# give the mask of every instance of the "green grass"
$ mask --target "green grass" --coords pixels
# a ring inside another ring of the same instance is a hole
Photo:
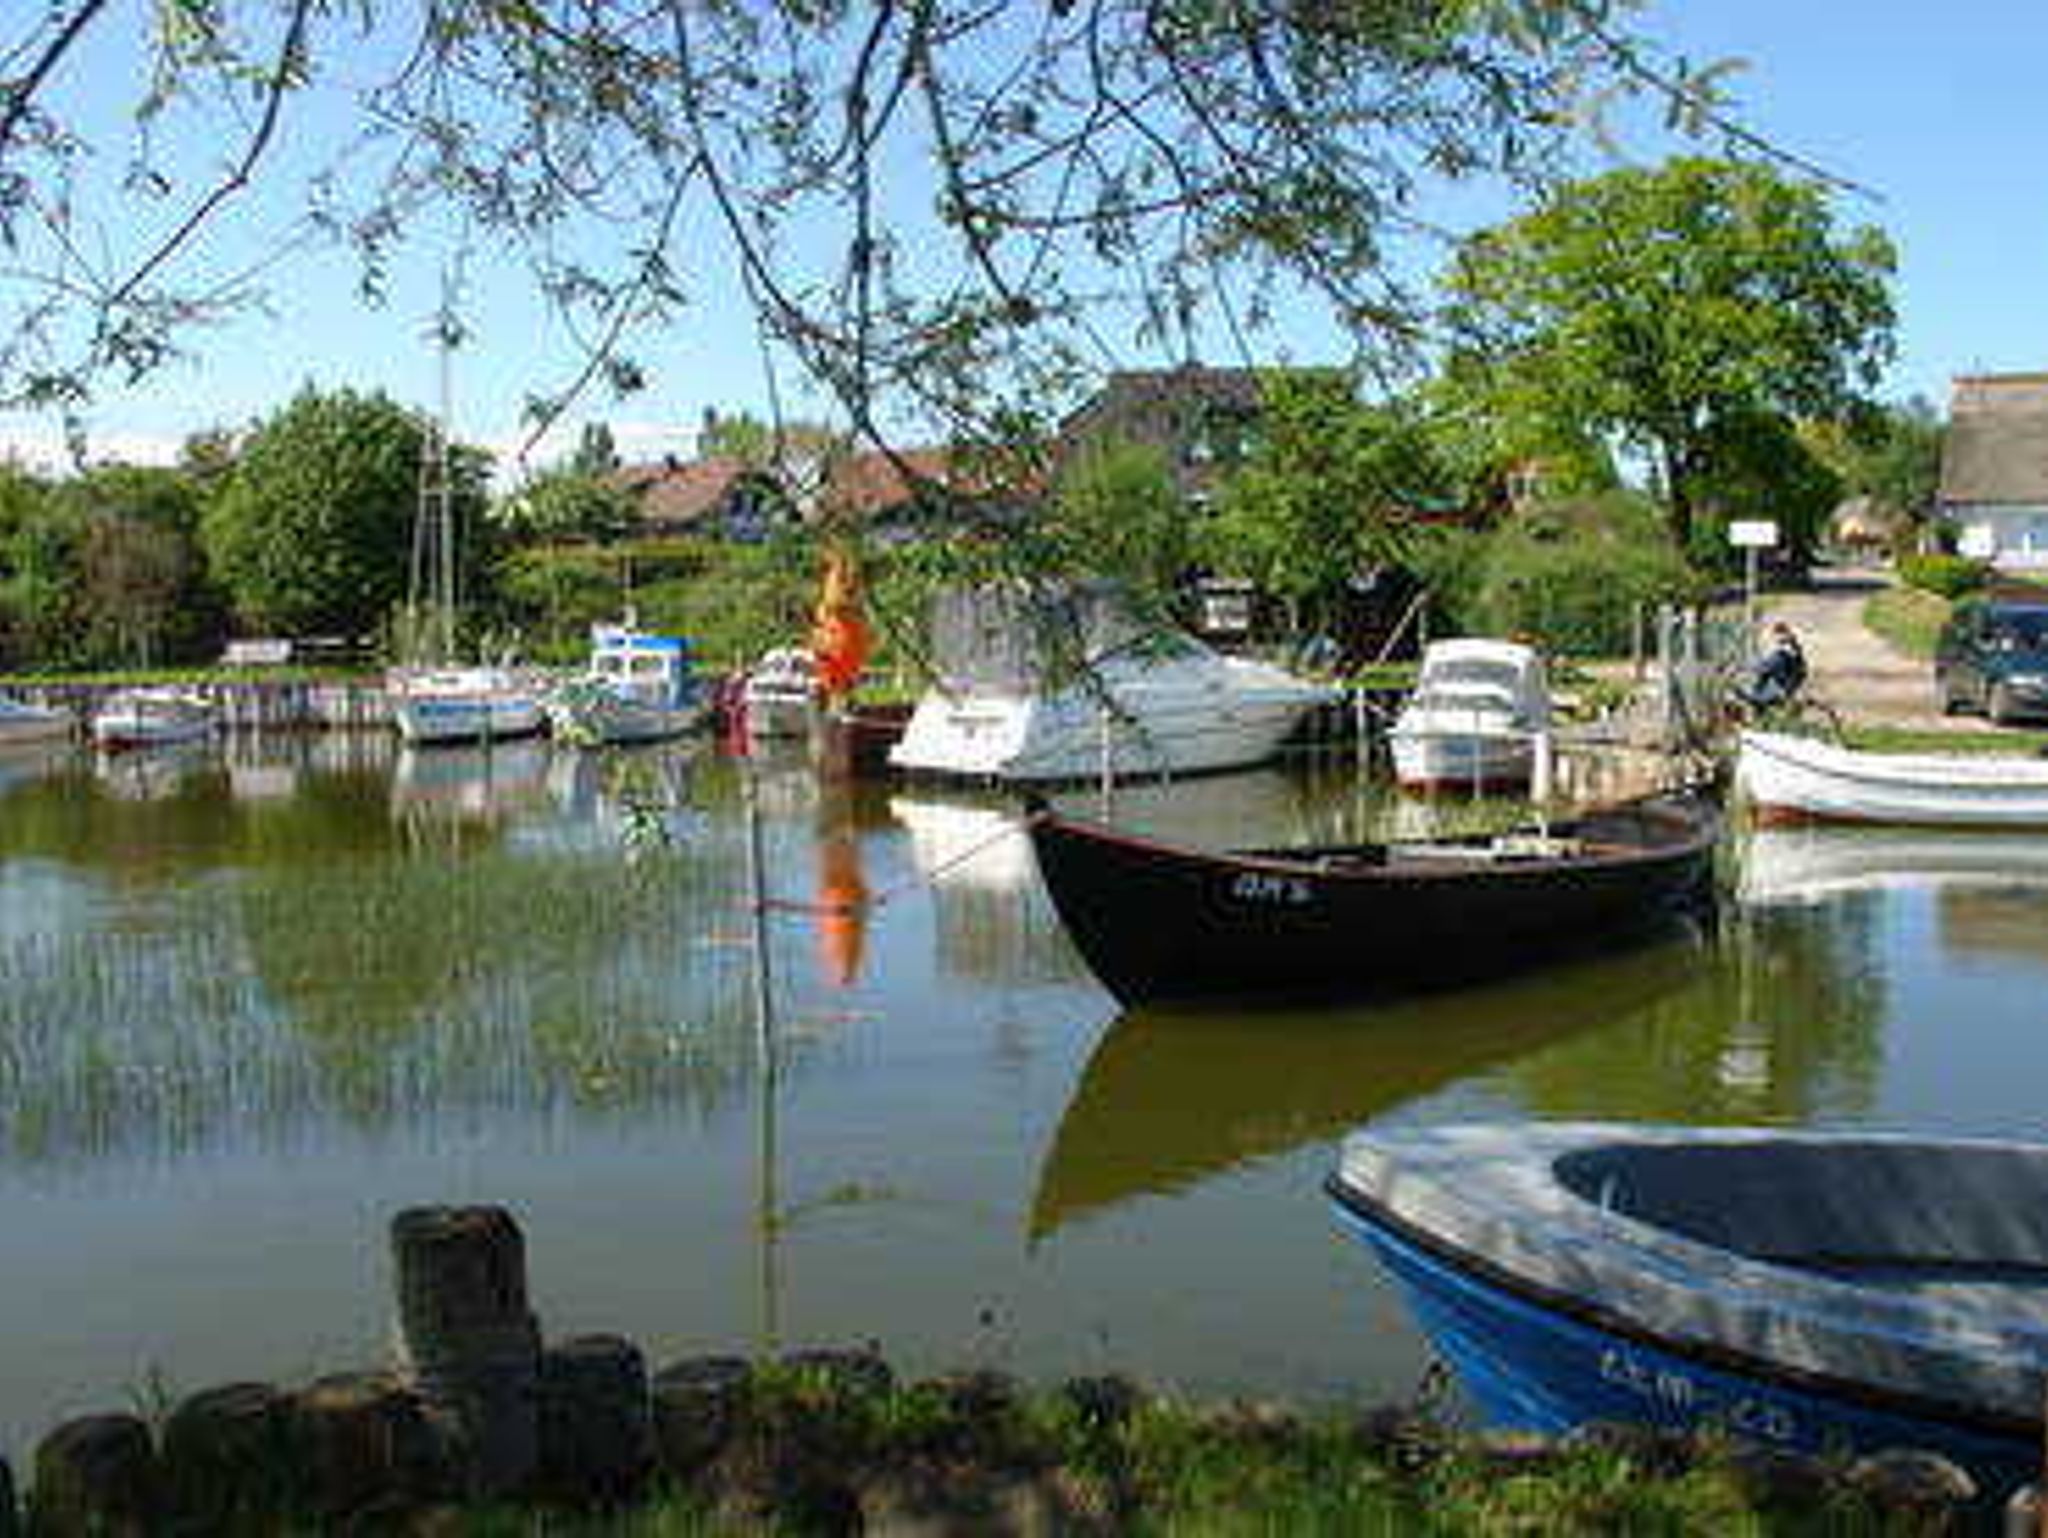
[[[1907,655],[1923,659],[1932,659],[1940,630],[1950,610],[1949,601],[1921,589],[1894,586],[1875,594],[1865,602],[1862,618],[1867,628]]]
[[[1977,754],[2034,755],[2048,753],[2048,730],[2006,730],[1989,732],[1961,728],[1952,730],[1859,725],[1848,727],[1844,735],[1849,746],[1873,751]]]

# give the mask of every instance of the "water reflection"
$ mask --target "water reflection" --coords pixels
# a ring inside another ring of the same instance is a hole
[[[1693,983],[1707,964],[1704,939],[1689,930],[1619,954],[1590,959],[1534,977],[1384,1007],[1276,1014],[1127,1012],[1111,1025],[1091,1055],[1041,1167],[1028,1228],[1033,1241],[1076,1219],[1140,1196],[1178,1191],[1250,1162],[1326,1139],[1472,1074],[1505,1065],[1590,1027],[1609,1028]]]

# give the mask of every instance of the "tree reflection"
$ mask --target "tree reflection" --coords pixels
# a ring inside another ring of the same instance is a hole
[[[1701,968],[1687,987],[1616,1024],[1515,1064],[1506,1074],[1526,1107],[1538,1116],[1681,1122],[1750,1122],[1793,1125],[1866,1113],[1878,1097],[1887,988],[1877,939],[1882,895],[1864,892],[1815,905],[1729,909],[1711,965]]]

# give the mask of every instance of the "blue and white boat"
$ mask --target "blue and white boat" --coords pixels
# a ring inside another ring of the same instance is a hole
[[[557,740],[590,747],[664,740],[687,732],[704,720],[707,707],[694,675],[691,651],[684,638],[639,631],[628,624],[593,626],[591,656],[585,672],[554,691],[546,702],[550,727]]]
[[[1342,1218],[1395,1276],[1419,1322],[1490,1422],[1552,1433],[1594,1421],[1626,1421],[1682,1430],[1710,1426],[1784,1450],[1820,1454],[1918,1447],[1952,1459],[1997,1497],[2040,1472],[2043,1379],[2048,1363],[2048,1146],[1862,1133],[1559,1124],[1424,1127],[1353,1134],[1327,1187]]]

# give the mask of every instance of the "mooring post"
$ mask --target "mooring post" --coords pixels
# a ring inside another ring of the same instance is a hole
[[[429,1410],[449,1417],[460,1432],[466,1480],[474,1493],[487,1498],[518,1494],[530,1487],[538,1466],[540,1330],[528,1305],[523,1236],[514,1218],[502,1208],[429,1206],[400,1212],[391,1229],[404,1372]]]

